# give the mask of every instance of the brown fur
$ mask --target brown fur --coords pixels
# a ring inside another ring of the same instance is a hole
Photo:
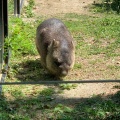
[[[73,39],[70,34],[66,27],[65,26],[60,20],[53,18],[52,18],[45,21],[38,26],[36,34],[36,46],[39,53],[41,57],[41,63],[45,69],[47,69],[49,73],[54,75],[58,77],[62,77],[67,75],[70,70],[74,65],[75,57],[75,48],[73,43]]]

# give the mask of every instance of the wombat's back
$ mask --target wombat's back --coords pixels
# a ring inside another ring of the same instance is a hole
[[[60,73],[62,74],[61,70],[62,71],[67,71],[67,74],[69,70],[74,63],[74,47],[73,40],[69,32],[65,26],[60,20],[53,18],[50,19],[46,20],[39,25],[37,29],[36,38],[36,43],[37,49],[41,57],[41,62],[44,67],[52,74],[61,76]],[[69,62],[69,66],[68,64]],[[61,64],[58,64],[59,63]]]

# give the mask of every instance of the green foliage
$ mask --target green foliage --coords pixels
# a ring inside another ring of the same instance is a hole
[[[52,117],[51,115],[47,117],[50,119],[61,120],[74,120],[72,119],[74,118],[69,115],[66,114],[71,114],[73,110],[73,109],[62,104],[59,104],[56,106],[55,107],[52,112],[53,112]]]
[[[84,120],[96,120],[94,119],[104,120],[102,119],[107,120],[109,118],[119,119],[120,117],[119,115],[120,111],[119,104],[116,103],[110,99],[106,100],[104,100],[99,96],[95,96],[85,101],[80,103],[79,105],[78,103],[75,109],[71,109],[71,111],[69,113],[65,114],[65,111],[64,113],[60,108],[62,107],[56,107],[56,108],[59,113],[63,112],[62,115],[57,118],[60,120],[61,120],[68,117],[68,115],[70,120],[79,120],[77,119]],[[68,119],[64,119],[67,120],[68,120]]]
[[[96,120],[94,119],[102,120],[106,120],[111,119],[111,120],[115,119],[116,120],[120,119],[120,107],[119,109],[120,102],[116,102],[117,100],[119,101],[119,93],[112,97],[114,98],[110,97],[111,98],[107,99],[102,98],[102,95],[94,96],[85,100],[82,100],[84,101],[79,103],[75,106],[77,107],[72,108],[67,106],[63,104],[58,104],[53,108],[46,110],[47,116],[48,114],[47,118],[51,119],[60,120]]]
[[[47,96],[51,96],[54,92],[55,91],[51,88],[47,88],[43,90],[40,92],[40,95]]]
[[[35,30],[33,26],[32,27],[30,23],[26,23],[21,20],[23,19],[12,17],[14,18],[10,18],[9,31],[10,29],[10,35],[7,39],[6,37],[5,44],[5,48],[6,48],[10,47],[12,50],[13,56],[21,55],[30,54],[35,54],[35,49],[36,51],[34,39],[35,39]]]
[[[29,0],[28,5],[29,6],[25,6],[23,12],[24,10],[24,12],[28,18],[30,18],[34,16],[33,11],[32,11],[35,4],[34,0]]]
[[[81,69],[82,67],[83,66],[79,63],[77,63],[74,65],[74,69]]]
[[[13,14],[14,10],[14,0],[8,0],[8,10],[9,14]]]
[[[77,42],[76,47],[76,54],[83,56],[88,56],[93,54],[94,55],[100,54],[104,54],[108,57],[119,56],[120,54],[120,53],[115,51],[118,49],[119,49],[120,45],[119,46],[120,41],[119,37],[120,25],[120,17],[118,16],[110,15],[112,16],[107,16],[100,18],[101,17],[97,18],[91,17],[78,15],[74,14],[67,14],[66,17],[72,19],[72,18],[76,18],[78,20],[69,21],[65,21],[65,23],[69,29],[70,29],[74,36],[74,38]],[[92,41],[89,42],[89,38],[90,40],[92,37]]]
[[[64,113],[62,112],[71,113],[72,111],[72,109],[61,104],[58,104],[54,109],[55,114],[58,113]]]
[[[69,89],[74,89],[78,86],[75,84],[61,84],[59,85],[61,89],[66,90],[64,89],[71,90]]]
[[[42,114],[40,118],[43,120],[47,119],[64,120],[87,120],[93,120],[97,119],[102,120],[115,119],[115,120],[120,118],[120,110],[119,105],[120,107],[120,100],[119,102],[120,96],[120,92],[119,92],[114,95],[107,97],[109,98],[104,98],[103,95],[94,96],[90,98],[84,99],[80,102],[74,105],[76,106],[72,107],[64,104],[57,104],[53,107],[50,103],[52,101],[50,101],[46,98],[38,97],[34,97],[34,95],[31,96],[33,97],[28,97],[22,96],[22,98],[19,97],[19,92],[12,91],[11,93],[15,95],[13,96],[18,96],[14,99],[16,100],[11,100],[7,101],[4,97],[0,99],[0,111],[2,111],[0,114],[1,119],[3,119],[7,120],[11,119],[20,120],[18,119],[28,120],[37,118],[36,115],[37,113]],[[46,97],[46,95],[50,95],[52,94],[47,94],[50,92],[43,92]],[[46,90],[46,89],[42,91],[52,91],[50,90]],[[23,110],[23,114],[22,112]]]
[[[120,12],[120,1],[118,0],[102,0],[99,2],[97,1],[93,4],[92,9],[94,12],[99,12],[103,13],[104,12],[111,13],[115,13],[119,14]]]
[[[20,98],[24,97],[24,95],[21,90],[20,91],[18,87],[17,89],[11,90],[11,95],[16,98]]]

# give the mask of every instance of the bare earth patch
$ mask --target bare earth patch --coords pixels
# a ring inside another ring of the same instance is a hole
[[[48,17],[50,16],[54,16],[58,14],[72,13],[85,14],[89,14],[87,13],[91,14],[90,13],[87,8],[87,6],[93,3],[93,0],[35,0],[36,8],[35,6],[34,12],[36,16],[44,16]]]

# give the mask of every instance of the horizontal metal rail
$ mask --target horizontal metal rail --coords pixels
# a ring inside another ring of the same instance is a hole
[[[63,84],[74,83],[111,83],[115,82],[113,83],[118,82],[119,84],[120,80],[83,80],[69,81],[64,81],[60,80],[62,81],[58,80],[60,81],[56,80],[57,81],[53,80],[55,81],[38,81],[34,82],[36,81],[31,82],[33,81],[29,82],[4,82],[2,83],[1,81],[0,85],[25,85],[32,84],[30,85],[41,84],[62,84],[65,83]]]

